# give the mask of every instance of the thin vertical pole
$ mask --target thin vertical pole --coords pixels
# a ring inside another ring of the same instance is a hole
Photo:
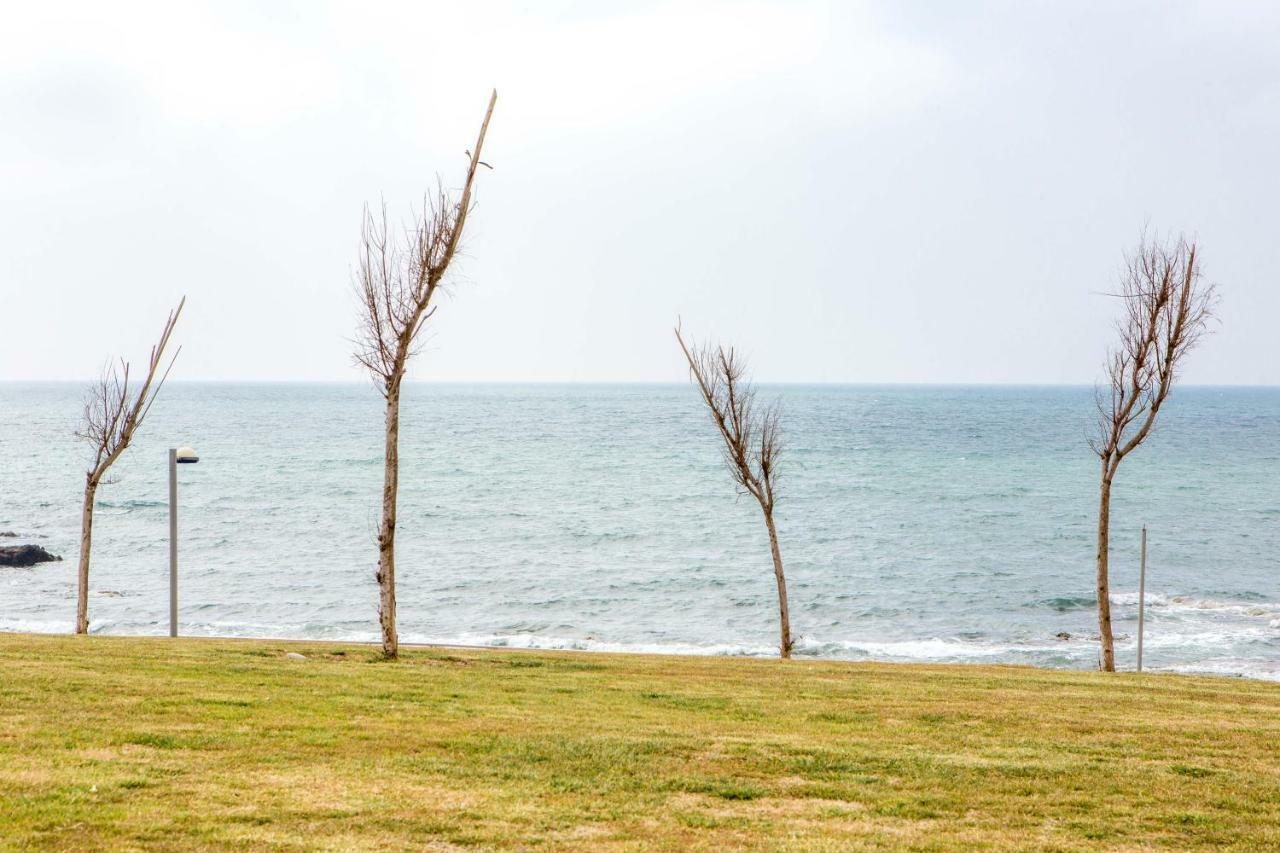
[[[177,495],[176,448],[170,448],[169,453],[169,525],[170,547],[170,599],[169,603],[170,619],[170,637],[177,637]]]
[[[1138,627],[1137,662],[1137,671],[1141,673],[1143,664],[1144,621],[1145,613],[1145,580],[1147,561],[1147,528],[1144,524],[1141,533],[1141,552]]]

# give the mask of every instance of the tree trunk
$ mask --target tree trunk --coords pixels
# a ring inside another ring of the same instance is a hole
[[[379,554],[378,572],[376,576],[380,589],[379,613],[384,655],[388,658],[396,658],[398,654],[398,640],[396,624],[395,571],[394,546],[397,516],[398,470],[398,444],[400,392],[398,384],[386,396],[386,409],[385,460],[382,519],[378,538]]]
[[[1109,593],[1109,520],[1112,479],[1115,470],[1104,461],[1101,483],[1097,539],[1097,592],[1098,614],[1103,670],[1109,672],[1115,672],[1114,648]]]
[[[777,587],[780,616],[780,655],[782,659],[790,659],[793,644],[791,631],[786,583],[777,535],[771,510],[764,510],[764,515],[769,537]]]
[[[88,586],[94,504],[98,481],[90,476],[86,483],[82,513],[82,524],[78,572],[78,585],[75,633],[80,634],[88,634]]]

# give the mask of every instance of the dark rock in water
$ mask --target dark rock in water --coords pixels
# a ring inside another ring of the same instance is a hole
[[[62,557],[51,554],[42,547],[37,545],[21,545],[17,546],[6,546],[0,547],[0,566],[6,566],[27,567],[46,562],[61,561]]]
[[[1056,635],[1057,639],[1065,641],[1071,639],[1072,635],[1068,632],[1062,631],[1064,632],[1060,632]]]
[[[18,534],[16,532],[8,531],[0,531],[0,538],[16,538]]]

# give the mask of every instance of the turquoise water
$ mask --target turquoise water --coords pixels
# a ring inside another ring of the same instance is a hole
[[[775,596],[765,533],[753,501],[735,495],[699,400],[687,386],[415,385],[404,396],[398,572],[401,639],[534,647],[770,655],[776,648]],[[778,520],[801,655],[858,659],[999,662],[1087,668],[1096,666],[1092,553],[1098,471],[1085,441],[1092,418],[1092,388],[765,386],[785,404],[787,458]],[[191,443],[202,462],[181,468],[182,631],[202,635],[370,639],[376,638],[375,536],[381,475],[381,400],[369,385],[174,384],[166,388],[144,430],[99,496],[90,604],[92,630],[119,635],[167,632],[167,447]],[[1119,663],[1133,666],[1139,527],[1151,526],[1146,663],[1152,668],[1280,678],[1280,389],[1186,388],[1177,392],[1155,436],[1120,469],[1114,503],[1113,564]],[[0,569],[0,629],[60,632],[72,628],[79,505],[88,450],[73,438],[82,389],[70,384],[0,384],[0,530],[18,531],[67,559],[30,569]]]

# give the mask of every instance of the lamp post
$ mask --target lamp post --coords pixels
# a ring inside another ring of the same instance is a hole
[[[199,462],[199,457],[191,447],[169,448],[169,510],[170,544],[170,637],[177,637],[177,591],[178,587],[177,570],[177,463],[192,464]]]

